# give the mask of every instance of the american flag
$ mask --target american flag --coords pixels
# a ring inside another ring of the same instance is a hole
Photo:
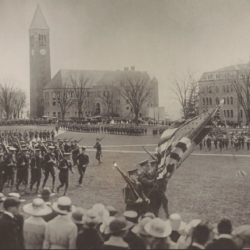
[[[175,125],[164,131],[158,144],[156,151],[159,156],[161,160],[159,168],[158,167],[159,172],[158,179],[162,179],[164,177],[170,178],[175,171],[193,151],[196,147],[212,129],[216,125],[216,121],[217,120],[213,119],[217,112],[220,107],[223,103],[215,108],[208,111],[182,124]]]

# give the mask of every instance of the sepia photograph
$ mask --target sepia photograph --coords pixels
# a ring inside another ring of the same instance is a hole
[[[250,0],[0,0],[0,249],[250,249],[250,31]]]

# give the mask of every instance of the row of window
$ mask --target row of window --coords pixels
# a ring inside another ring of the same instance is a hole
[[[224,110],[223,113],[224,111],[224,116],[228,118],[233,117],[234,117],[234,113],[233,110]],[[239,112],[240,118],[243,118],[243,110],[239,110]],[[203,113],[207,112],[205,111],[207,110],[203,110]]]
[[[46,46],[46,35],[44,34],[39,34],[38,39],[39,37],[39,46]],[[34,36],[33,34],[30,38],[30,43],[33,48],[34,45]]]
[[[233,92],[234,90],[233,85],[223,85],[223,92],[231,92],[229,91]],[[209,86],[201,88],[201,93],[213,93],[212,88],[212,86]],[[219,86],[215,86],[215,92],[218,93],[220,92]]]
[[[52,112],[52,117],[56,117],[61,118],[61,112]],[[88,115],[92,115],[95,113],[92,111],[85,111],[85,115],[87,116]],[[65,117],[70,117],[70,112],[66,112],[65,115]],[[74,115],[77,116],[79,115],[79,112],[74,112]],[[51,115],[50,114],[50,112],[47,112],[47,116]]]
[[[229,106],[229,104],[233,105],[234,99],[233,101],[233,97],[223,97],[224,101],[224,104],[228,104]],[[213,105],[212,98],[210,97],[211,98],[206,97],[208,98],[203,98],[203,105]],[[220,100],[217,96],[215,99],[215,103],[217,106],[220,102]]]

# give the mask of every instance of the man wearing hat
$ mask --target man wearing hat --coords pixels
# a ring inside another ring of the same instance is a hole
[[[149,200],[144,193],[143,190],[142,186],[140,182],[138,182],[138,168],[127,171],[132,188],[127,183],[123,190],[125,203],[126,205],[126,211],[136,211],[140,217],[142,213],[146,212],[147,209],[145,205],[149,203]]]
[[[102,155],[102,150],[100,142],[100,139],[98,138],[96,139],[96,143],[94,147],[94,149],[95,147],[97,151],[96,152],[96,158],[99,162],[99,165],[101,163],[100,158]]]
[[[62,188],[65,184],[64,196],[68,195],[67,194],[68,185],[69,179],[69,169],[73,175],[73,173],[74,173],[72,169],[72,165],[70,161],[70,153],[64,153],[64,157],[60,162],[58,168],[60,170],[59,175],[59,180],[61,184],[61,185],[57,187],[57,193],[59,193],[60,188]]]
[[[44,173],[45,177],[42,188],[44,188],[45,185],[49,176],[50,173],[52,177],[52,192],[54,192],[55,180],[55,173],[54,166],[56,163],[55,159],[55,155],[53,153],[54,146],[49,146],[50,153],[49,151],[44,157]]]
[[[233,230],[232,235],[233,236],[233,240],[237,246],[237,249],[250,249],[250,225],[241,225]]]
[[[28,178],[28,173],[29,163],[28,159],[26,155],[27,151],[27,149],[22,149],[21,156],[18,157],[17,162],[17,177],[18,181],[16,185],[16,188],[18,192],[19,190],[19,185],[22,183],[24,183],[25,187],[25,193],[27,193]]]
[[[82,180],[84,176],[86,169],[89,163],[89,157],[85,152],[86,148],[85,147],[81,147],[81,151],[76,158],[76,162],[79,174],[80,174],[80,177],[78,181],[78,184],[81,188],[82,186]]]
[[[72,203],[70,198],[64,196],[59,198],[57,202],[53,203],[52,207],[54,211],[58,213],[58,216],[53,219],[54,220],[49,221],[46,227],[44,243],[43,244],[43,249],[76,249],[76,238],[78,233],[77,228],[77,227],[69,215],[69,214],[72,210]]]
[[[34,183],[35,185],[36,183],[36,193],[40,192],[39,191],[40,184],[42,173],[43,163],[43,159],[41,155],[41,151],[40,149],[36,149],[35,151],[35,155],[32,157],[30,165],[31,167],[31,176],[30,191],[32,191]]]
[[[1,237],[0,244],[0,249],[21,249],[22,247],[19,241],[19,237],[18,226],[16,222],[15,216],[19,214],[18,210],[20,203],[19,199],[13,197],[9,197],[4,201],[3,206],[5,211],[3,214],[0,218],[0,233]]]

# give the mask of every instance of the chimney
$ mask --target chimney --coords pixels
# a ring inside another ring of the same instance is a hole
[[[124,71],[129,71],[129,68],[128,67],[124,67]]]
[[[131,66],[131,71],[135,71],[135,66]]]

